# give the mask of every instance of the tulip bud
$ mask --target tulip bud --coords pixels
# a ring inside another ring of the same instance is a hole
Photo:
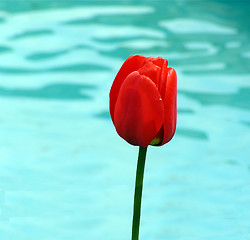
[[[177,77],[175,69],[168,67],[168,61],[160,57],[155,58],[151,57],[146,57],[139,55],[132,55],[125,61],[115,78],[110,91],[110,115],[118,134],[129,143],[137,146],[146,147],[149,145],[159,146],[164,144],[171,140],[175,132],[176,126],[176,114]]]

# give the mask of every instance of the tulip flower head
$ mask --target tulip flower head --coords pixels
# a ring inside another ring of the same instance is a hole
[[[139,55],[132,55],[125,61],[115,78],[110,91],[110,115],[118,134],[129,143],[137,146],[146,147],[149,145],[159,146],[164,144],[171,140],[175,132],[176,126],[176,114],[177,77],[176,72],[173,68],[168,67],[168,61],[160,57],[146,57]]]

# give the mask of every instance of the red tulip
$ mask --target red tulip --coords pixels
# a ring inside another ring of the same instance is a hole
[[[145,147],[149,145],[162,145],[171,140],[175,132],[176,126],[176,106],[177,84],[177,78],[176,71],[172,68],[168,67],[168,61],[160,57],[155,58],[151,57],[146,57],[139,55],[131,55],[124,63],[116,76],[110,91],[110,114],[115,127],[118,134],[130,144]]]

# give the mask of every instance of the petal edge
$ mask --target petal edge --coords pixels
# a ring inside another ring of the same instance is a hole
[[[128,75],[132,72],[138,70],[140,66],[146,57],[145,57],[141,55],[132,55],[124,62],[117,74],[114,80],[109,94],[110,100],[110,113],[112,121],[114,122],[114,110],[116,102],[120,88],[123,82]]]
[[[116,128],[118,134],[124,139],[131,144],[144,147],[148,146],[154,138],[162,126],[164,118],[164,109],[163,102],[160,96],[160,94],[155,84],[149,78],[145,76],[141,76],[137,71],[132,72],[134,73],[129,74],[122,84],[117,100],[114,111],[114,124]]]

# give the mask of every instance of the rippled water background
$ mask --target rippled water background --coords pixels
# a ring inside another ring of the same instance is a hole
[[[166,57],[178,73],[178,121],[176,135],[170,143],[160,148],[154,147],[149,148],[146,166],[142,213],[141,240],[250,240],[250,32],[249,23],[250,3],[246,1],[124,1],[117,2],[99,1],[5,1],[0,2],[0,222],[0,240],[62,240],[66,239],[107,240],[130,240],[133,197],[137,150],[118,137],[109,117],[108,108],[108,93],[114,77],[123,61],[131,54]]]

